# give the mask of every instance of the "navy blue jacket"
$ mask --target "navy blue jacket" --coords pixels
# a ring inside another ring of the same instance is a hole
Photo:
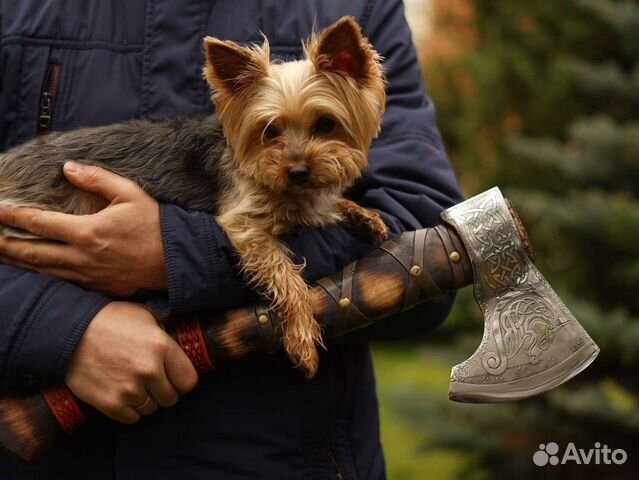
[[[344,15],[353,15],[385,61],[389,81],[387,110],[382,133],[370,152],[370,168],[348,195],[362,205],[380,210],[393,233],[435,224],[440,211],[460,200],[460,193],[436,128],[434,107],[425,96],[401,0],[322,0],[312,1],[252,0],[128,0],[0,0],[0,152],[25,141],[37,134],[44,90],[51,88],[46,72],[55,64],[59,70],[50,129],[61,130],[112,123],[139,117],[157,119],[212,111],[207,88],[201,77],[202,39],[206,34],[242,42],[261,40],[261,31],[270,39],[274,57],[289,59],[301,56],[300,40],[307,37],[314,23],[321,29]],[[36,465],[22,465],[0,453],[0,478],[158,479],[241,478],[293,479],[302,478],[383,479],[384,463],[380,444],[374,382],[368,346],[357,343],[363,338],[413,335],[442,321],[450,308],[450,298],[426,305],[400,322],[387,322],[322,355],[318,376],[309,382],[281,356],[258,356],[235,362],[207,377],[175,407],[147,417],[134,426],[120,426],[103,418],[64,442]],[[92,317],[111,299],[64,281],[0,265],[0,391],[14,392],[60,382],[78,341]],[[172,205],[161,205],[161,222],[168,274],[168,293],[153,300],[155,307],[174,312],[224,308],[246,302],[247,295],[235,270],[235,258],[230,244],[213,219],[198,212],[187,212]],[[306,279],[310,280],[335,272],[371,248],[337,225],[320,230],[310,230],[286,239],[297,256],[307,259]]]

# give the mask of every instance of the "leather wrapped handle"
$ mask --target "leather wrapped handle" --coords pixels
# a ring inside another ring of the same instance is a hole
[[[471,263],[459,237],[449,225],[440,226],[405,233],[384,243],[364,258],[350,264],[339,273],[319,280],[311,290],[311,298],[315,317],[322,327],[327,342],[446,293],[473,283]],[[256,353],[272,353],[280,349],[282,333],[275,315],[261,303],[252,307],[235,309],[220,313],[203,313],[187,318],[171,319],[167,331],[173,336],[201,373],[209,372],[224,362]],[[38,394],[0,397],[0,447],[27,461],[35,460],[50,448],[60,436],[71,433],[89,419],[92,409],[75,398],[65,386],[45,388]],[[523,226],[520,235],[525,237]]]
[[[450,291],[456,290],[472,283],[473,277],[470,262],[459,238],[452,228],[441,225],[436,227],[406,233],[384,243],[365,257],[352,263],[336,274],[320,279],[311,289],[311,298],[315,317],[322,327],[327,342],[364,327]],[[282,333],[275,314],[268,311],[264,305],[259,304],[249,308],[236,309],[213,315],[200,314],[198,319],[188,318],[193,330],[198,324],[202,334],[193,332],[187,338],[201,338],[199,347],[184,342],[186,335],[176,335],[178,342],[201,371],[207,371],[216,365],[257,352],[272,353],[280,349]],[[212,365],[200,359],[204,350]],[[183,325],[183,319],[178,319],[177,325]],[[175,336],[170,325],[167,330]]]

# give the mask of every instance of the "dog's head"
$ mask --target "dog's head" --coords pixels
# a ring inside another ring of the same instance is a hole
[[[305,60],[271,63],[268,40],[261,45],[244,46],[210,37],[204,40],[206,61],[204,76],[211,88],[213,100],[229,146],[233,149],[239,174],[255,183],[258,187],[280,193],[306,193],[325,188],[344,190],[356,180],[366,166],[369,146],[378,133],[385,104],[385,83],[379,56],[363,36],[357,23],[351,17],[344,17],[318,35],[314,35],[304,44]]]

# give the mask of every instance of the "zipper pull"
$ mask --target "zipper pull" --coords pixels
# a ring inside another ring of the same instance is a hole
[[[43,133],[49,130],[51,123],[51,117],[52,95],[46,91],[42,93],[40,105],[40,110],[38,120],[38,131]]]
[[[43,134],[48,132],[51,127],[53,119],[53,110],[54,102],[57,91],[59,76],[59,65],[55,63],[49,63],[46,72],[41,93],[37,129],[38,133]]]

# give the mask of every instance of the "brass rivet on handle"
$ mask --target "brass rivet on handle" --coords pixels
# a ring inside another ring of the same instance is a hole
[[[454,251],[449,254],[449,258],[452,263],[458,264],[461,260],[461,256],[459,252],[455,251]]]
[[[349,307],[351,303],[349,298],[345,297],[344,297],[339,300],[338,304],[340,308],[345,309]]]
[[[422,271],[421,267],[417,265],[413,265],[410,269],[410,275],[413,277],[418,277],[420,276]]]
[[[269,323],[269,318],[267,315],[263,314],[262,314],[258,316],[258,321],[260,325],[265,325]]]

